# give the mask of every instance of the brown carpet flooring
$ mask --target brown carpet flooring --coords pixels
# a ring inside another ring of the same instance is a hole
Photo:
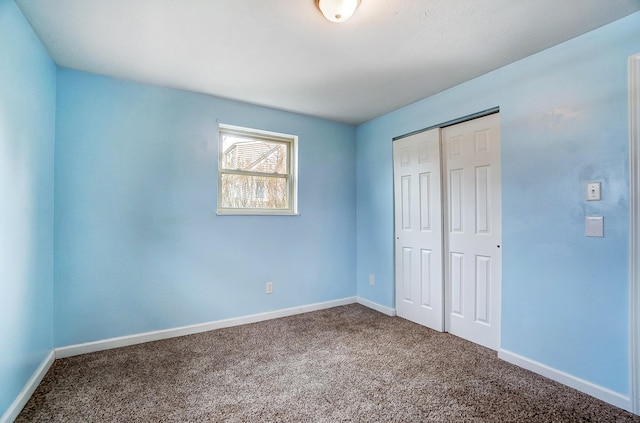
[[[640,422],[640,418],[586,395],[498,359],[495,352],[447,334],[441,334],[399,318],[391,318],[356,304],[243,326],[56,360],[46,376],[16,421],[29,422],[359,422],[563,422],[567,421]]]

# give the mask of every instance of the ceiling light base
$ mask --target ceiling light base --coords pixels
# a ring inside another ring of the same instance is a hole
[[[327,20],[337,23],[341,23],[347,21],[355,12],[360,3],[360,0],[316,0],[316,7],[320,10]]]

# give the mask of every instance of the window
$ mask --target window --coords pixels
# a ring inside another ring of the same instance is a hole
[[[219,129],[219,167],[218,190],[218,214],[297,214],[296,163],[297,136],[281,134],[220,124]]]

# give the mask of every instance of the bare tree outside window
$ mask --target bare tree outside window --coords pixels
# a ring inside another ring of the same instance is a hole
[[[294,213],[294,175],[292,171],[296,137],[221,125],[220,132],[219,179],[218,212],[240,213],[245,212],[253,213],[263,211],[290,214]]]

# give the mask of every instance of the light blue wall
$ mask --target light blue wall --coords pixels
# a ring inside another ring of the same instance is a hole
[[[623,394],[629,394],[628,323],[628,153],[627,57],[640,51],[640,12],[612,24],[359,126],[357,130],[357,273],[358,295],[386,306],[394,307],[393,207],[392,184],[392,138],[416,130],[497,106],[501,109],[501,126],[503,250],[502,348]],[[584,219],[586,215],[605,215],[605,239],[584,237]],[[602,181],[603,201],[585,202],[585,183],[589,181]],[[368,285],[368,274],[377,276],[375,288]]]
[[[355,296],[355,127],[198,94],[118,80],[63,68],[58,70],[55,191],[55,300],[56,346],[62,346],[222,319]],[[216,216],[217,160],[217,122],[290,134],[299,135],[299,216]],[[275,293],[265,295],[265,282],[274,281]]]
[[[357,127],[345,125],[202,95],[124,81],[58,68],[56,105],[56,67],[12,0],[0,0],[0,242],[0,416],[53,347],[186,325],[357,295],[393,308],[393,218],[391,137],[496,106],[501,108],[503,184],[503,348],[624,394],[628,394],[628,251],[627,56],[640,51],[640,13]],[[300,217],[216,216],[217,122],[300,135]],[[583,222],[586,214],[605,215],[605,239],[585,238]],[[584,183],[593,180],[603,182],[603,202],[584,202]],[[275,282],[275,294],[263,294],[266,280]],[[368,286],[368,274],[376,274],[376,287]]]
[[[53,344],[53,178],[56,67],[52,61],[13,0],[0,0],[0,416],[2,416],[37,368],[51,351]]]

